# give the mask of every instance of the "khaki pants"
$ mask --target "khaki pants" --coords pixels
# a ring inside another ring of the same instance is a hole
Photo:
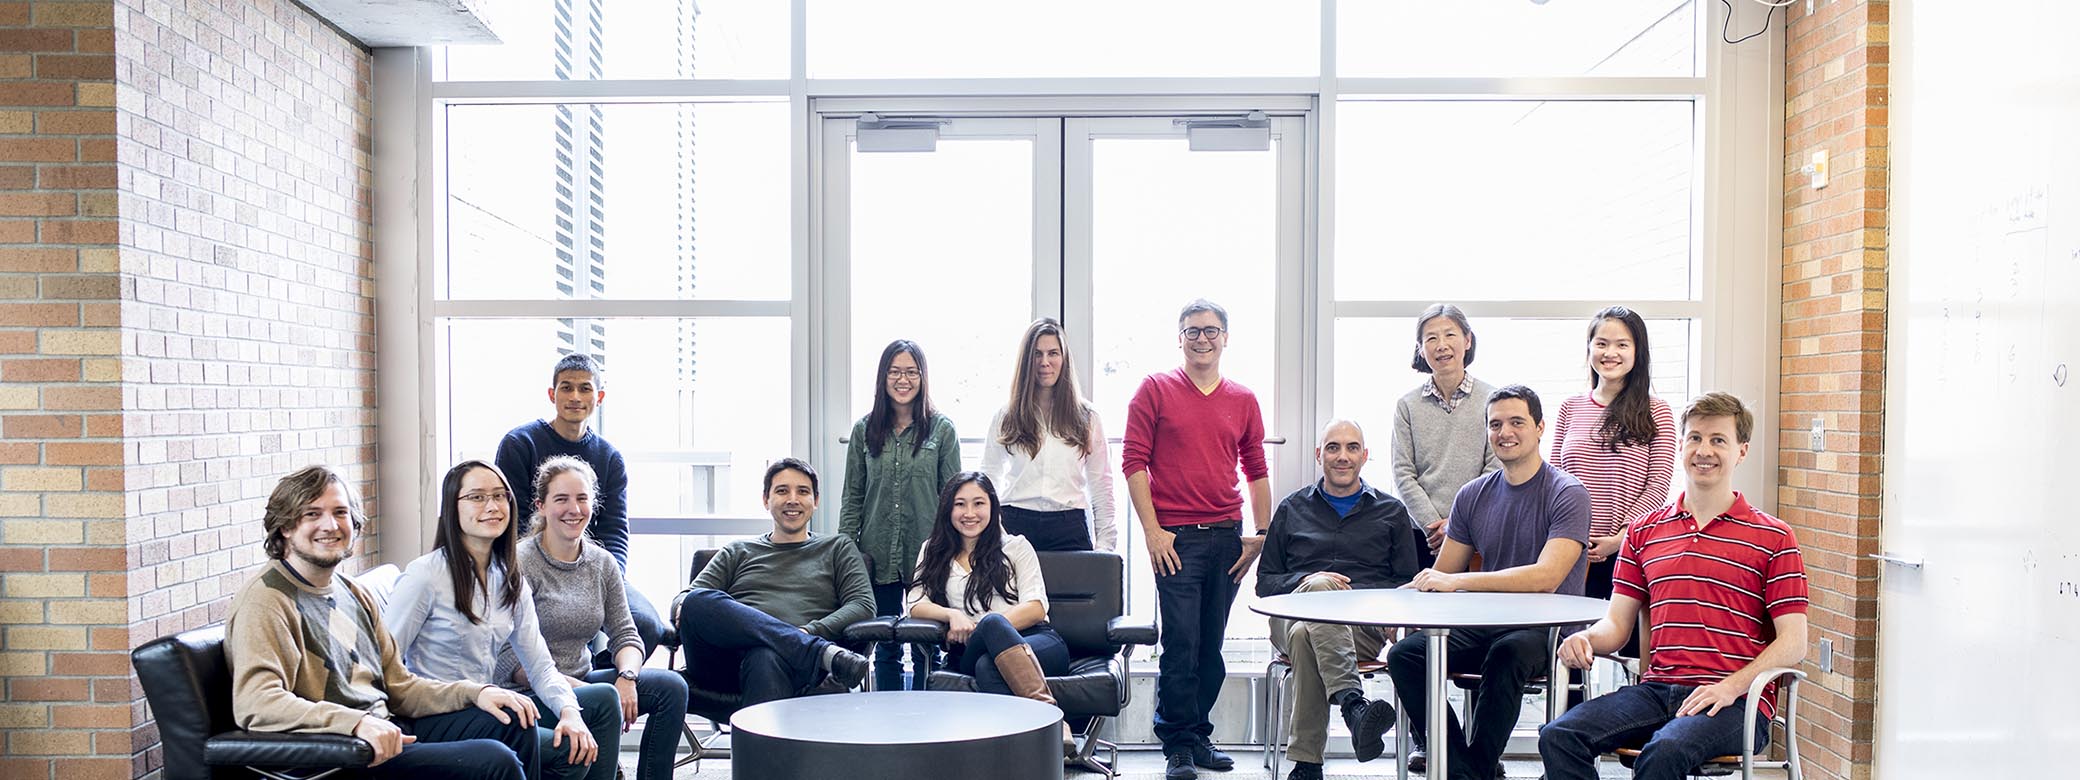
[[[1326,744],[1329,713],[1328,696],[1346,689],[1360,689],[1362,684],[1354,666],[1359,659],[1376,659],[1385,645],[1385,633],[1379,628],[1295,621],[1272,617],[1270,621],[1270,638],[1274,646],[1289,659],[1293,670],[1288,755],[1294,761],[1321,763]],[[1308,592],[1331,589],[1321,580],[1312,580],[1302,584],[1295,592]]]

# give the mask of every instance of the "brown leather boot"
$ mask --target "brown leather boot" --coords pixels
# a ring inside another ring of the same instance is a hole
[[[1045,674],[1029,645],[1021,644],[998,653],[995,657],[996,668],[1014,695],[1050,704],[1057,704],[1047,685]],[[1065,721],[1062,725],[1062,744],[1064,757],[1073,757],[1079,754],[1073,730]]]

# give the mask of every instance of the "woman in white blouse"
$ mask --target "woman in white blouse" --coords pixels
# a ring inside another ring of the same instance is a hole
[[[541,714],[536,726],[542,742],[541,757],[551,778],[614,778],[615,761],[597,761],[603,749],[610,758],[618,752],[621,717],[617,691],[609,684],[584,685],[574,690],[555,665],[540,632],[532,595],[516,563],[517,532],[513,495],[501,472],[482,460],[469,460],[454,467],[445,475],[434,550],[407,565],[381,615],[408,668],[421,676],[442,681],[499,682],[493,670],[501,649],[510,645],[528,679]],[[544,767],[528,767],[529,778],[540,777]]]
[[[1003,485],[1003,521],[1008,533],[1025,537],[1036,550],[1094,550],[1114,550],[1116,535],[1110,450],[1096,410],[1080,396],[1059,321],[1044,317],[1029,325],[1021,342],[1009,404],[993,417],[985,444],[981,470]]]
[[[956,475],[944,488],[931,533],[921,549],[918,564],[907,598],[910,617],[947,623],[946,651],[950,669],[975,676],[978,691],[1014,695],[1054,704],[1045,676],[1066,673],[1072,660],[1063,638],[1047,623],[1048,602],[1036,552],[1024,538],[1005,533],[995,488],[986,474],[971,470]],[[1073,735],[1064,724],[1065,748],[1073,746]]]

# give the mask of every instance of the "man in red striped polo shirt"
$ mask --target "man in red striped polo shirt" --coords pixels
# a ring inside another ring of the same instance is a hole
[[[1766,743],[1776,700],[1774,683],[1763,691],[1755,722],[1744,722],[1744,697],[1752,680],[1769,669],[1799,665],[1807,645],[1807,582],[1797,542],[1787,524],[1750,506],[1731,486],[1731,472],[1746,456],[1754,418],[1737,397],[1717,392],[1700,396],[1683,412],[1679,456],[1687,486],[1678,500],[1633,522],[1620,549],[1608,616],[1563,641],[1559,653],[1566,665],[1586,670],[1596,655],[1621,648],[1642,612],[1648,617],[1650,655],[1640,683],[1585,702],[1541,729],[1539,745],[1549,780],[1594,780],[1596,756],[1617,747],[1642,744],[1633,777],[1676,780],[1712,757],[1740,752],[1745,729],[1754,729],[1758,749]]]

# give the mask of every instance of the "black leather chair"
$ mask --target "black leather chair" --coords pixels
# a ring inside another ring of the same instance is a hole
[[[660,639],[660,646],[668,649],[668,667],[680,672],[688,684],[688,715],[704,718],[710,722],[711,732],[707,740],[702,740],[688,722],[681,721],[682,733],[690,749],[689,754],[675,762],[674,769],[694,764],[698,773],[698,762],[705,757],[728,758],[727,749],[717,749],[715,743],[728,733],[726,723],[743,705],[741,693],[703,688],[677,661],[677,653],[683,646],[676,627],[685,591],[673,597],[669,613],[670,626]],[[874,637],[887,634],[894,618],[871,618],[847,627],[842,645],[857,652],[869,646]],[[716,555],[718,549],[703,549],[696,552],[689,568],[688,583],[692,582]],[[821,695],[847,692],[827,679],[808,690],[804,695]]]
[[[168,780],[225,780],[249,777],[248,772],[273,780],[315,780],[342,770],[366,767],[373,758],[373,748],[357,737],[327,734],[299,734],[244,731],[235,726],[231,701],[232,675],[223,650],[224,628],[219,625],[152,640],[132,652],[133,664],[151,710],[157,721],[165,755],[162,776]]]
[[[1120,556],[1106,552],[1038,552],[1043,577],[1048,591],[1050,625],[1064,638],[1073,660],[1067,674],[1047,678],[1051,693],[1067,718],[1089,717],[1073,763],[1115,778],[1118,747],[1095,736],[1106,718],[1117,716],[1130,700],[1129,665],[1132,645],[1153,645],[1158,638],[1154,623],[1124,618],[1124,567]],[[862,634],[878,640],[943,646],[946,626],[939,622],[904,618],[898,622],[861,626]],[[974,677],[942,668],[928,677],[929,690],[976,691]],[[1100,761],[1094,754],[1101,745],[1109,751],[1109,761]]]

